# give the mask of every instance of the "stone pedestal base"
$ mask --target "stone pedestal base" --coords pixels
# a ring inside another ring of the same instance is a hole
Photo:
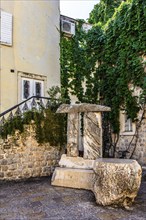
[[[53,174],[52,178],[52,182],[51,184],[55,186],[59,186],[66,187],[82,189],[93,190],[93,186],[95,181],[95,175],[93,171],[93,170],[80,169],[68,168],[63,168],[57,167],[59,168],[56,168]]]
[[[95,173],[97,178],[96,177],[95,183],[93,189],[96,199],[97,204],[108,205],[118,205],[126,207],[127,206],[131,205],[135,198],[138,192],[140,186],[142,170],[140,166],[135,160],[121,159],[97,159],[94,164],[94,165],[93,169]]]

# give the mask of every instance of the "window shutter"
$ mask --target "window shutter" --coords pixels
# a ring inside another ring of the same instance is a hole
[[[0,40],[1,44],[12,45],[12,14],[2,11],[1,12],[1,17],[0,22],[1,20],[0,31]]]

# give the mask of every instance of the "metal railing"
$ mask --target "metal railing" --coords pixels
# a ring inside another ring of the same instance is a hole
[[[0,114],[0,126],[3,126],[6,121],[9,120],[13,119],[13,117],[23,115],[24,112],[31,110],[39,110],[43,108],[49,108],[47,107],[51,106],[52,100],[51,98],[47,97],[37,96],[33,96],[29,98],[12,107],[1,113]],[[57,99],[53,99],[53,100],[57,102],[58,101]]]

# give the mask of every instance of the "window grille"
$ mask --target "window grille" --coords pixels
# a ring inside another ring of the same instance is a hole
[[[24,80],[23,83],[23,98],[25,99],[29,98],[30,94],[30,81],[26,80]]]

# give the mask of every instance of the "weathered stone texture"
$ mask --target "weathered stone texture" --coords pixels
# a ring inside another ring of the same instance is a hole
[[[101,113],[89,112],[84,114],[84,136],[83,140],[84,146],[84,158],[87,159],[93,159],[93,160],[102,156],[102,131],[100,126],[99,128],[99,123],[100,123],[98,119],[99,117],[97,116]]]
[[[52,181],[52,185],[77,188],[89,189],[93,188],[94,179],[95,175],[92,169],[93,167],[93,160],[102,156],[102,132],[101,111],[110,111],[109,107],[91,104],[83,103],[82,104],[66,105],[68,104],[61,105],[57,111],[57,113],[68,113],[67,144],[67,156],[63,155],[59,163],[62,168],[56,168],[53,174]],[[78,157],[79,155],[79,150],[82,151],[83,149],[83,158]],[[82,133],[81,130],[81,124],[83,118],[83,122]],[[79,114],[83,111],[83,115]],[[80,142],[81,146],[78,146]]]
[[[95,175],[93,171],[93,170],[82,169],[66,168],[57,167],[54,172],[52,177],[51,184],[55,186],[59,186],[66,187],[82,189],[93,190],[93,186],[95,181]]]
[[[95,162],[93,169],[96,175],[96,179],[93,190],[94,193],[96,198],[96,202],[105,206],[106,205],[117,205],[126,207],[132,204],[138,192],[140,186],[142,173],[141,166],[135,160],[119,159],[97,159]]]
[[[69,115],[68,113],[68,118],[67,135],[67,155],[70,156],[75,157],[79,155],[79,114],[77,113],[74,114],[70,113]]]
[[[14,136],[8,136],[7,140],[0,140],[0,150],[1,148],[0,155],[0,180],[16,180],[34,177],[46,176],[51,175],[54,169],[58,164],[58,162],[60,158],[60,151],[59,147],[55,146],[50,146],[49,143],[44,143],[46,144],[39,145],[35,138],[35,133],[33,127],[34,126],[26,126],[25,132],[21,134],[17,131]]]
[[[67,154],[63,154],[61,157],[60,161],[59,162],[59,166],[61,167],[72,168],[79,169],[77,168],[81,169],[79,168],[84,169],[93,169],[94,160],[91,160],[85,159],[81,157],[69,157],[65,155]]]
[[[71,105],[67,104],[63,104],[58,108],[57,113],[71,113],[86,112],[106,112],[111,111],[111,108],[106,106],[99,105],[86,103],[82,103],[80,104],[73,104]]]

